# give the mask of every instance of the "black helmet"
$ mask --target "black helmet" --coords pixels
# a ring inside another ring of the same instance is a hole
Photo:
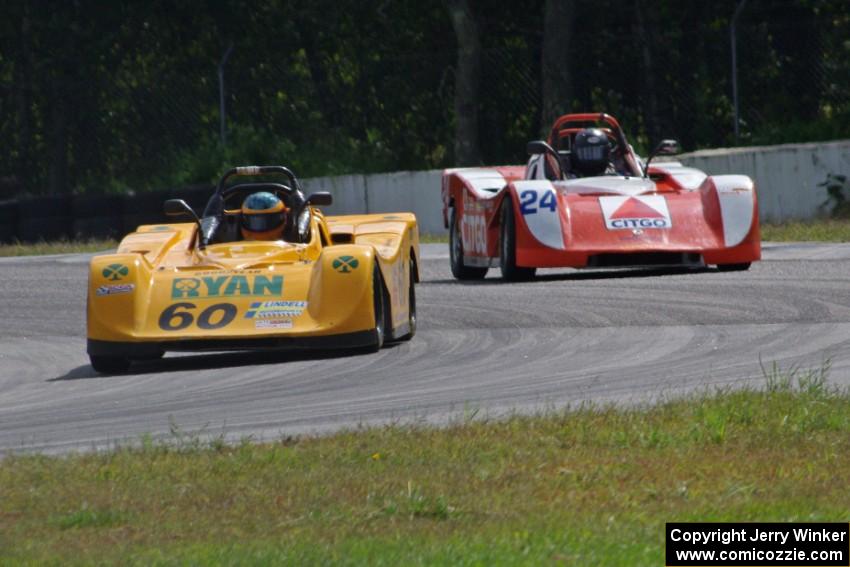
[[[584,176],[603,175],[609,164],[609,141],[606,134],[598,128],[586,128],[576,134],[571,154],[573,169]]]

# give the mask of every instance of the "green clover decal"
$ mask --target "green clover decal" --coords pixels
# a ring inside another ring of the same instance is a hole
[[[349,273],[355,269],[359,266],[359,261],[355,258],[351,256],[342,256],[335,259],[332,264],[333,268],[339,272],[344,273]]]
[[[102,272],[103,277],[111,281],[117,281],[122,279],[128,275],[129,271],[128,267],[122,264],[111,264],[104,268]]]

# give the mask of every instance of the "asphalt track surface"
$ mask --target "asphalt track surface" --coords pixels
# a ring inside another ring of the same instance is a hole
[[[263,440],[376,423],[441,423],[473,414],[490,416],[555,408],[584,401],[644,402],[719,385],[765,384],[760,364],[818,369],[825,360],[832,362],[830,381],[850,385],[850,245],[800,244],[765,244],[763,260],[747,272],[607,271],[545,270],[535,282],[502,284],[496,268],[483,282],[459,283],[449,273],[446,245],[423,245],[421,284],[417,286],[419,329],[414,340],[365,355],[304,356],[258,353],[169,354],[162,360],[135,364],[128,375],[100,376],[89,365],[85,350],[86,255],[1,259],[0,269],[0,451],[38,451],[52,453],[103,448],[137,441],[145,434],[168,439],[176,429],[187,435]]]

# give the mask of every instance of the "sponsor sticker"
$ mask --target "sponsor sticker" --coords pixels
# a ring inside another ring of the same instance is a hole
[[[646,196],[624,196],[598,197],[607,230],[628,230],[667,229],[672,228],[672,222],[665,198],[657,195],[650,195]]]
[[[171,295],[173,299],[192,298],[245,297],[280,296],[283,290],[283,275],[270,276],[247,274],[245,275],[215,275],[196,277],[187,277],[175,278],[172,283],[172,291]]]
[[[120,264],[112,264],[107,266],[102,270],[102,274],[105,279],[112,281],[118,281],[126,277],[129,273],[129,269],[126,265]]]
[[[268,329],[272,328],[277,329],[291,329],[293,326],[293,321],[290,319],[259,319],[255,321],[255,329]]]
[[[354,270],[359,266],[359,261],[355,257],[346,255],[347,256],[341,256],[333,260],[332,267],[337,271],[341,273],[349,273]]]
[[[269,319],[297,317],[302,314],[308,303],[305,301],[266,301],[264,302],[253,302],[248,310],[245,314],[245,318],[250,319]]]
[[[134,284],[114,284],[112,285],[103,285],[98,287],[96,291],[96,296],[104,296],[122,294],[129,293],[133,291],[135,287]]]

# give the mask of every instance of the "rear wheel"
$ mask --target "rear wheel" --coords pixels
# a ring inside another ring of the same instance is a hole
[[[409,332],[400,338],[401,341],[408,341],[414,337],[416,330],[416,302],[414,282],[415,278],[415,263],[411,257],[410,264],[409,287],[408,291],[409,299],[409,319],[408,324]]]
[[[500,261],[502,278],[507,281],[526,281],[534,278],[536,272],[536,268],[520,267],[516,265],[516,225],[512,203],[509,197],[506,197],[502,204],[501,219],[500,248]]]
[[[94,355],[90,355],[90,362],[95,371],[102,374],[117,374],[126,372],[130,366],[130,359],[123,357]]]
[[[745,262],[747,263],[727,264],[718,264],[717,267],[718,271],[725,272],[744,271],[748,270],[751,266],[751,262]]]
[[[450,258],[451,270],[454,277],[461,280],[483,279],[487,275],[488,268],[466,266],[463,261],[463,245],[460,230],[460,222],[454,207],[451,211],[450,224]]]

